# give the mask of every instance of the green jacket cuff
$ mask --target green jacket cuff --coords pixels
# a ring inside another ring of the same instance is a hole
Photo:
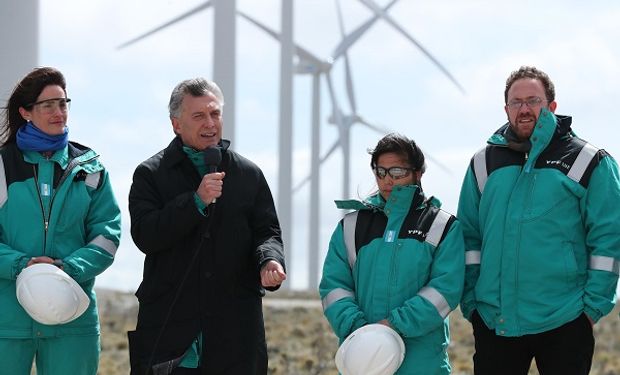
[[[13,279],[17,279],[17,277],[27,265],[30,260],[30,257],[23,256],[25,257],[19,257],[13,268]]]

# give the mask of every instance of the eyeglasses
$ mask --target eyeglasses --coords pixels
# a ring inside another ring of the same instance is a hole
[[[507,105],[510,109],[515,110],[521,109],[524,104],[525,104],[530,108],[532,108],[538,106],[544,101],[546,101],[546,100],[539,97],[532,97],[525,100],[512,100],[507,103]]]
[[[37,107],[42,113],[47,115],[55,113],[57,109],[61,109],[59,110],[63,113],[67,113],[70,107],[71,99],[69,98],[54,98],[52,99],[48,99],[33,103],[26,106],[26,108],[31,107]]]
[[[380,179],[385,178],[387,174],[393,179],[398,180],[396,179],[401,179],[407,177],[413,169],[404,167],[393,167],[387,168],[377,166],[374,170],[376,176]]]

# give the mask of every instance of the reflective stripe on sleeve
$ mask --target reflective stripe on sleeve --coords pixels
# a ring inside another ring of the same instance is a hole
[[[486,163],[486,146],[485,146],[475,154],[473,159],[474,163],[473,164],[475,175],[480,193],[482,193],[487,180],[488,175]]]
[[[481,260],[481,251],[479,250],[469,250],[465,252],[465,264],[468,265],[473,265],[480,264]]]
[[[327,294],[322,300],[323,311],[327,311],[325,310],[334,303],[344,298],[349,297],[355,299],[355,294],[351,291],[344,289],[340,288],[336,288]]]
[[[575,161],[567,174],[567,176],[578,183],[581,179],[586,171],[588,166],[599,150],[599,149],[587,143],[586,143],[579,153]]]
[[[426,237],[425,241],[436,247],[440,241],[446,226],[451,216],[451,215],[441,210],[440,210],[435,217],[431,225]]]
[[[85,179],[85,184],[89,187],[96,189],[98,186],[101,174],[101,172],[98,172],[94,173],[88,173]]]
[[[435,307],[439,314],[442,318],[446,318],[450,312],[451,309],[447,301],[442,294],[438,292],[435,288],[426,286],[422,288],[417,294],[426,299]]]
[[[356,260],[355,235],[355,230],[359,211],[357,211],[346,214],[343,220],[343,234],[345,245],[347,250],[347,254],[350,267],[352,270]]]
[[[5,169],[2,156],[0,154],[0,206],[1,208],[8,199],[8,189],[6,180],[6,176]]]
[[[112,241],[106,238],[102,235],[98,235],[97,237],[92,240],[89,244],[92,244],[97,246],[103,249],[111,255],[114,256],[117,250],[117,248],[116,244]]]
[[[589,265],[590,270],[597,270],[611,272],[620,275],[620,262],[615,259],[616,258],[605,256],[590,256]]]

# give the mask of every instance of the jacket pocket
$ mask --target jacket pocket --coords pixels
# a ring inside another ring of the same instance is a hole
[[[574,243],[568,241],[564,241],[562,246],[563,252],[563,256],[565,268],[565,274],[566,282],[569,287],[579,285],[579,270],[576,259],[574,249]]]
[[[553,171],[547,171],[543,170],[533,174],[530,190],[524,201],[523,221],[526,222],[538,220],[546,220],[549,216],[555,220],[563,220],[562,216],[568,212],[572,214],[579,212],[579,199],[582,194],[581,191],[573,186],[573,182]]]
[[[73,233],[77,232],[86,233],[85,224],[90,207],[91,198],[83,184],[73,183],[64,197],[57,197],[56,199],[60,198],[63,202],[53,202],[53,206],[57,223],[49,223],[56,226],[57,232],[62,233],[66,232]],[[55,206],[59,204],[62,205],[58,211]]]

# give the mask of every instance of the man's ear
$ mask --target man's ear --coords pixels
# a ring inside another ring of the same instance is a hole
[[[555,111],[557,107],[557,103],[556,101],[552,101],[551,104],[550,102],[548,107],[550,111],[550,112],[555,113]]]
[[[179,121],[178,119],[174,117],[170,117],[171,122],[173,130],[174,133],[178,135],[179,133],[179,128],[180,126]]]

